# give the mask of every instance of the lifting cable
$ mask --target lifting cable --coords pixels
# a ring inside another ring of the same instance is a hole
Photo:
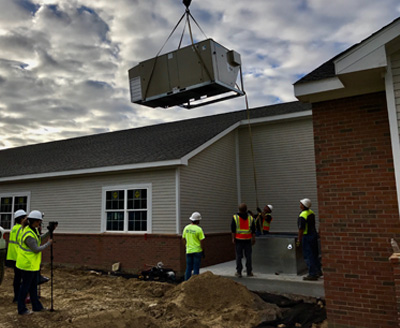
[[[253,145],[253,141],[251,125],[250,120],[250,110],[249,106],[247,93],[245,92],[244,97],[245,95],[246,112],[247,114],[248,126],[250,141],[250,145],[252,161],[253,171],[253,175],[255,192],[256,204],[256,208],[258,208],[259,207],[258,196],[257,177],[256,172],[254,150]]]

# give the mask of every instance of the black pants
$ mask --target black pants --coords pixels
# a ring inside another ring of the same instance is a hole
[[[13,302],[16,302],[18,299],[19,292],[21,284],[22,278],[22,274],[21,270],[14,266],[14,278],[13,283],[14,295]]]
[[[39,311],[43,309],[41,302],[39,301],[37,289],[39,278],[39,271],[29,271],[21,270],[22,276],[22,283],[19,291],[18,302],[18,313],[23,314],[27,309],[25,303],[25,298],[29,292],[33,311]]]
[[[241,240],[235,239],[236,259],[236,271],[241,274],[243,267],[242,263],[243,253],[246,258],[246,266],[247,274],[252,273],[252,244],[251,239],[247,240]]]

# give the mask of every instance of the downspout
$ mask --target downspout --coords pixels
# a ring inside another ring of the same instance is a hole
[[[180,208],[180,169],[181,168],[177,167],[175,173],[175,183],[176,185],[175,189],[176,195],[176,202],[175,200],[176,206],[176,234],[178,235],[181,233],[180,228],[180,222],[181,224],[180,215],[181,217]]]
[[[388,111],[389,125],[390,130],[392,151],[396,186],[398,205],[399,216],[400,214],[400,147],[399,128],[396,107],[395,99],[394,84],[392,70],[391,60],[390,55],[387,59],[387,68],[385,76],[385,84],[387,107]]]
[[[239,144],[239,129],[238,127],[235,131],[235,144],[236,164],[236,171],[237,191],[237,204],[240,204],[241,202],[241,190],[240,171],[240,163]]]

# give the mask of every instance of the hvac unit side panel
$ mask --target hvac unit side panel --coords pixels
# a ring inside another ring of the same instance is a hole
[[[162,55],[164,56],[159,56],[155,62],[155,66],[152,75],[149,75],[149,85],[147,93],[146,98],[149,98],[157,95],[166,93],[170,91],[168,68],[167,55]],[[152,69],[152,65],[146,68],[151,73]]]
[[[228,57],[228,50],[224,47],[216,43],[214,44],[215,50],[214,49],[215,71],[215,75],[216,75],[215,79],[233,88],[235,88],[237,78],[239,70],[239,66],[235,67],[229,64]]]

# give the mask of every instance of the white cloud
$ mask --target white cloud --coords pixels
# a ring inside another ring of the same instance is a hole
[[[102,132],[111,131],[241,109],[245,107],[244,97],[191,110],[175,107],[170,109],[150,108],[130,103],[127,71],[139,62],[155,56],[186,9],[180,0],[96,0],[3,0],[0,15],[0,127],[1,131],[0,148],[5,148]],[[257,107],[278,102],[295,100],[292,85],[297,79],[353,44],[359,42],[397,17],[400,11],[397,0],[337,0],[333,2],[325,0],[240,1],[228,0],[224,1],[194,0],[189,9],[207,36],[241,54],[244,74],[244,83],[251,107]],[[183,22],[165,47],[164,52],[176,49],[183,27]],[[192,21],[194,39],[199,40],[205,37]],[[190,42],[186,33],[184,43]]]

